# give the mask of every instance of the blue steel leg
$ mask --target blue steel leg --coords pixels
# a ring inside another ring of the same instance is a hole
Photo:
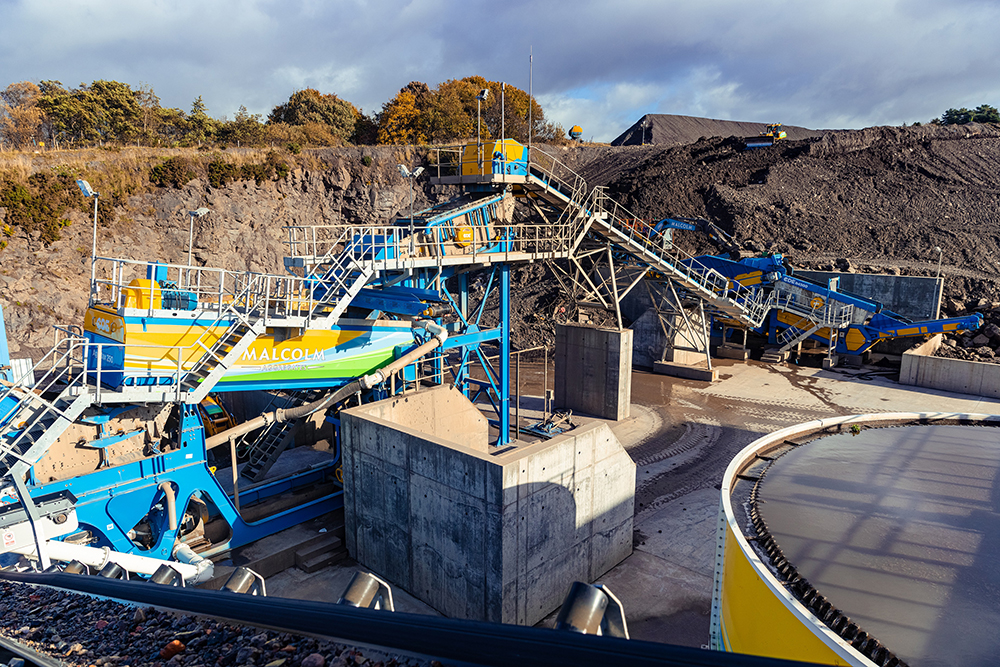
[[[504,446],[510,442],[510,363],[509,359],[510,351],[510,265],[505,263],[500,265],[499,270],[501,279],[500,294],[500,326],[501,330],[500,349],[500,380],[499,384],[500,402],[499,416],[500,420],[500,431],[497,446]]]

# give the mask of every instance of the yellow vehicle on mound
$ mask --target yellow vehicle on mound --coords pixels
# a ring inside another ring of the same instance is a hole
[[[773,123],[766,126],[766,131],[761,133],[756,137],[749,137],[744,139],[746,148],[749,149],[767,147],[771,146],[779,140],[787,138],[787,133],[782,128],[782,123]]]

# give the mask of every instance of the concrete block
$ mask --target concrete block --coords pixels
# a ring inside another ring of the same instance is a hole
[[[716,368],[710,369],[668,362],[656,362],[654,365],[654,372],[665,375],[687,379],[709,382],[713,382],[718,379],[718,373]]]
[[[549,445],[529,459],[527,483],[531,485],[542,484],[552,482],[559,484],[569,485],[573,474],[575,457],[575,443],[573,438],[563,438],[557,437],[549,441]]]
[[[572,583],[578,580],[589,580],[589,569],[590,552],[589,548],[582,548],[565,553],[561,558],[550,560],[535,568],[528,571],[523,585],[525,601],[523,619],[518,619],[519,623],[533,625],[560,606]]]
[[[604,464],[609,457],[617,456],[623,451],[620,444],[608,425],[599,423],[594,423],[584,429],[580,429],[582,432],[577,435],[578,441],[590,441],[593,451],[594,461]]]
[[[397,400],[353,408],[343,413],[345,478],[345,508],[348,539],[358,560],[448,616],[500,622],[534,623],[560,604],[571,581],[589,579],[590,574],[624,558],[622,545],[630,546],[636,468],[606,424],[588,425],[552,440],[488,454],[413,428],[412,423],[392,423],[374,415],[397,417],[410,415],[415,406],[424,406],[424,416],[413,420],[439,433],[448,431],[425,414],[446,414],[435,401],[450,405],[454,396],[436,389],[409,395],[405,410],[385,409],[387,404],[403,405]]]
[[[632,553],[633,522],[630,520],[611,527],[610,530],[599,532],[594,534],[591,545],[592,553],[588,575],[588,581],[596,580],[613,568]]]
[[[619,331],[572,325],[557,325],[557,342],[555,360],[555,398],[558,406],[605,418],[619,420],[629,415],[632,359],[632,333],[629,329]]]
[[[409,446],[409,469],[411,473],[435,480],[466,493],[485,498],[485,461],[448,447],[442,447],[439,442],[418,438],[414,438]]]
[[[743,346],[721,345],[716,349],[716,357],[741,360],[747,360],[749,357],[749,350]]]
[[[705,363],[707,357],[706,352],[672,347],[667,349],[665,361],[676,364],[692,366]],[[658,361],[654,363],[654,369],[656,363],[662,363]]]

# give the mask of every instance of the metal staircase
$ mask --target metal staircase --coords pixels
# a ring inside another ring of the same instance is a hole
[[[249,459],[239,475],[252,483],[261,482],[282,453],[292,441],[294,428],[297,422],[293,421],[272,422],[265,427],[256,440],[245,448]],[[286,409],[315,401],[329,390],[323,389],[311,389],[292,393],[290,400],[282,407]],[[263,412],[269,412],[276,404],[278,397],[274,396]]]
[[[85,341],[76,334],[70,334],[41,359],[37,366],[50,368],[35,384],[32,389],[19,382],[0,394],[0,405],[7,406],[0,418],[0,479],[13,475],[23,475],[44,456],[47,450],[62,434],[95,400],[97,392],[89,385],[84,362]],[[48,401],[44,396],[54,394],[56,398]]]
[[[589,231],[594,231],[615,244],[705,302],[707,308],[750,327],[760,327],[774,302],[774,296],[761,290],[747,287],[702,264],[693,256],[674,245],[667,236],[654,230],[650,224],[638,218],[608,196],[603,188],[594,188],[585,200],[581,195],[587,189],[583,179],[574,174],[569,180],[558,179],[552,171],[544,172],[532,165],[523,188],[550,203],[562,206],[570,216],[566,223],[574,226],[574,251],[580,246]]]
[[[375,271],[372,266],[355,261],[349,252],[332,257],[332,266],[321,276],[310,276],[305,280],[295,278],[252,275],[244,288],[220,314],[213,325],[206,328],[194,345],[205,352],[180,383],[185,395],[184,402],[192,404],[201,402],[231,367],[269,326],[295,326],[328,327],[338,320]],[[305,285],[309,292],[308,298],[297,294],[290,300],[297,285]],[[230,322],[224,333],[213,342],[217,325]]]

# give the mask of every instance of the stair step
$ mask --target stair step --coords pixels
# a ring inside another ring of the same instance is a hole
[[[341,538],[334,534],[326,534],[322,540],[315,542],[308,546],[304,546],[295,552],[295,565],[304,572],[312,573],[330,565],[335,564],[347,558],[347,551]]]
[[[344,547],[342,538],[335,533],[328,532],[322,535],[322,539],[307,545],[304,545],[296,550],[296,562],[309,560],[317,556],[328,552],[340,550]]]
[[[309,560],[300,562],[296,559],[296,566],[305,573],[313,573],[324,568],[342,561],[347,558],[347,553],[346,549],[330,552],[316,556]]]

